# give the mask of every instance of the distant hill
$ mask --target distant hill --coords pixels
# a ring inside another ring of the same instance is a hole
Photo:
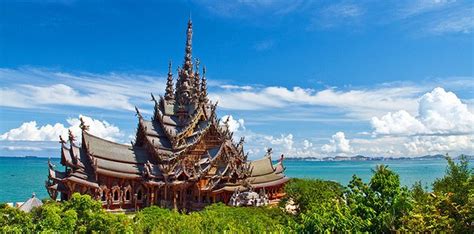
[[[435,155],[427,155],[415,157],[383,157],[379,156],[375,157],[368,157],[363,155],[347,156],[336,156],[316,157],[286,157],[285,160],[296,161],[370,161],[377,161],[400,160],[444,160],[446,155],[438,154]],[[464,155],[469,160],[474,160],[474,155]],[[453,159],[458,159],[462,156],[458,156]]]

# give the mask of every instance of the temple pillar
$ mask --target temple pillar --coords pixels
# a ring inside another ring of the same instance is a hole
[[[198,187],[198,198],[197,203],[201,203],[201,191]]]
[[[166,200],[168,200],[167,189],[167,187],[169,186],[165,185],[164,192],[164,200],[168,201]]]
[[[177,195],[179,195],[175,192],[174,188],[172,193],[173,199],[173,207],[176,211],[177,209]]]

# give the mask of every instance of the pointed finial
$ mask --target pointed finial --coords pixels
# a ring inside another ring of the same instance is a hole
[[[200,60],[199,59],[195,59],[196,74],[200,75],[199,74],[199,70]]]
[[[138,108],[135,106],[136,116],[140,117],[138,118],[143,118]]]
[[[67,142],[61,137],[63,136],[59,135],[59,139],[60,139],[59,143],[64,144]]]
[[[200,99],[199,99],[201,103],[207,103],[209,101],[207,95],[207,80],[205,74],[206,76],[206,68],[207,67],[203,66],[203,73],[201,81],[200,95]]]
[[[165,94],[165,98],[166,100],[170,100],[174,99],[174,92],[173,81],[172,66],[172,62],[170,59],[168,66],[168,74],[166,87]]]
[[[89,130],[89,126],[85,124],[85,122],[83,118],[84,117],[80,117],[80,123],[79,127],[84,131],[85,131]]]
[[[168,69],[168,75],[172,74],[172,60],[169,60]]]
[[[71,129],[68,129],[68,137],[70,142],[73,143],[75,141],[75,137],[72,132]]]

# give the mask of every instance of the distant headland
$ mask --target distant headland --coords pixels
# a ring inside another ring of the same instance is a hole
[[[414,157],[386,157],[380,156],[370,157],[361,155],[349,156],[336,156],[316,157],[286,157],[286,160],[297,161],[381,161],[404,160],[422,160],[445,159],[446,155],[438,154],[434,155],[429,155]],[[463,155],[469,160],[474,160],[474,155]],[[454,159],[458,159],[462,156],[460,155],[456,157],[451,157]]]

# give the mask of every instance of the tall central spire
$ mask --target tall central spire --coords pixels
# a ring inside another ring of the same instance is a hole
[[[187,37],[185,51],[185,58],[183,66],[183,70],[188,71],[188,74],[192,74],[193,65],[192,62],[192,22],[190,18],[188,22],[187,33]]]

